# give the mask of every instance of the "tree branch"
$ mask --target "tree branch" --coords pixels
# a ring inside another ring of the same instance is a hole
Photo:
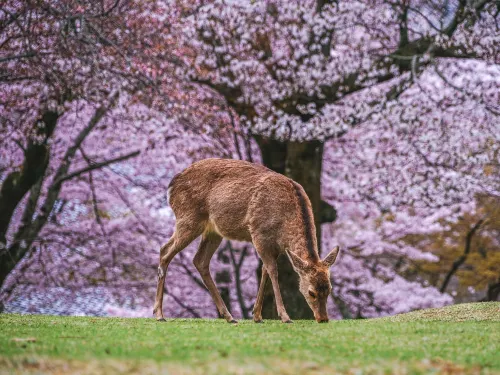
[[[68,148],[55,174],[53,181],[49,187],[47,193],[46,198],[37,217],[23,232],[23,238],[13,243],[10,247],[0,254],[0,287],[4,282],[9,273],[14,269],[17,264],[25,255],[29,250],[41,230],[48,220],[51,213],[58,198],[62,185],[61,177],[66,176],[71,165],[72,159],[84,140],[100,121],[107,112],[116,104],[118,97],[118,93],[115,93],[109,98],[107,103],[97,108],[94,114],[87,125],[80,132],[77,136],[72,146]]]
[[[167,295],[168,295],[172,297],[176,303],[190,313],[196,318],[201,318],[201,317],[194,309],[187,305],[183,303],[181,299],[177,297],[172,293],[168,293],[168,292],[166,289]]]
[[[465,247],[463,255],[458,258],[453,264],[451,268],[447,274],[440,289],[440,293],[444,293],[452,277],[460,267],[466,261],[469,254],[471,250],[471,245],[472,239],[477,230],[481,227],[485,220],[486,219],[482,218],[471,228],[467,234],[465,243]]]
[[[34,57],[36,54],[33,52],[30,52],[26,53],[18,55],[13,55],[0,58],[0,63],[6,62],[12,60],[27,58]]]
[[[50,144],[49,142],[56,127],[60,114],[52,111],[46,111],[33,125],[33,131],[37,134],[29,141],[24,153],[24,158],[22,168],[18,171],[14,171],[7,176],[0,187],[0,244],[6,244],[6,235],[14,210],[25,195],[32,187],[44,174],[48,164],[50,155]],[[41,141],[35,139],[40,137]]]
[[[137,156],[141,153],[137,150],[127,154],[111,159],[99,162],[90,163],[90,165],[84,168],[82,168],[60,178],[54,184],[60,184],[63,182],[73,178],[90,171],[101,168],[108,165],[129,159],[130,158]]]

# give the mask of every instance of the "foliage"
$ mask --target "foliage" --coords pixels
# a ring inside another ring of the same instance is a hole
[[[422,263],[417,266],[417,271],[419,275],[426,278],[435,286],[446,289],[445,279],[449,274],[456,277],[456,283],[451,288],[458,299],[483,298],[487,300],[496,299],[500,290],[500,245],[499,241],[500,235],[500,203],[497,197],[479,197],[476,209],[472,212],[467,212],[452,222],[443,219],[447,229],[443,232],[438,232],[428,236],[413,238],[414,241],[426,244],[428,249],[440,258],[440,262],[432,263]]]

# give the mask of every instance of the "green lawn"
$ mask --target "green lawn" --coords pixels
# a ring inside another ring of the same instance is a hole
[[[338,372],[355,374],[484,373],[500,373],[500,302],[451,306],[446,308],[420,311],[388,318],[366,320],[332,321],[328,324],[320,324],[310,321],[297,321],[293,324],[282,324],[276,321],[266,321],[263,325],[244,320],[235,326],[221,320],[175,319],[162,323],[149,319],[130,319],[17,315],[0,315],[0,374],[71,374],[75,373],[110,374],[234,374],[329,374]]]

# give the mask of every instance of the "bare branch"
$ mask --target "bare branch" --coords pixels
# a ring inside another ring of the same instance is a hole
[[[177,297],[173,294],[169,294],[167,290],[167,295],[171,296],[177,304],[193,315],[193,316],[197,318],[201,318],[201,317],[194,309],[187,305],[183,303],[181,299]]]
[[[8,61],[20,59],[34,57],[36,54],[33,52],[29,52],[27,53],[18,55],[14,55],[1,58],[0,59],[0,63]]]
[[[464,252],[453,264],[451,268],[447,274],[440,289],[440,293],[444,293],[452,277],[461,266],[466,261],[469,254],[471,250],[471,243],[473,237],[477,231],[485,221],[485,218],[482,218],[471,228],[467,234]]]
[[[127,154],[111,159],[99,162],[90,163],[90,165],[84,168],[80,169],[58,179],[55,183],[58,184],[73,178],[90,171],[101,168],[108,165],[122,161],[126,160],[139,155],[141,151],[137,150]]]
[[[62,185],[61,179],[66,176],[71,165],[72,159],[84,140],[100,121],[103,117],[115,104],[118,98],[118,93],[115,93],[109,98],[108,103],[97,108],[93,116],[85,127],[80,132],[74,141],[72,146],[68,148],[64,156],[60,165],[55,174],[54,179],[48,189],[45,200],[41,208],[40,213],[32,223],[23,232],[23,239],[15,242],[0,255],[6,260],[1,262],[0,284],[3,283],[6,277],[29,250],[41,230],[48,220],[51,213],[58,198]]]

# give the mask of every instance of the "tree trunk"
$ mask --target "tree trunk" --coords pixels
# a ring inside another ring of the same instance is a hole
[[[22,168],[7,175],[0,189],[0,252],[4,251],[6,244],[6,236],[12,216],[17,206],[25,195],[44,173],[48,163],[49,151],[48,142],[54,131],[59,115],[55,112],[47,111],[36,122],[33,127],[36,136],[29,140],[24,151],[24,158]]]
[[[259,136],[255,136],[261,152],[264,165],[276,172],[286,175],[302,185],[310,200],[312,205],[318,241],[318,246],[321,242],[321,222],[330,222],[335,220],[335,210],[325,202],[321,202],[321,175],[323,151],[323,143],[318,141],[295,142],[291,141],[280,141]],[[313,314],[298,288],[298,278],[287,257],[281,256],[278,260],[278,268],[280,288],[286,309],[292,319],[313,319]],[[266,288],[262,313],[264,318],[278,319],[271,283],[267,283]],[[260,280],[261,266],[258,270],[258,280]]]
[[[20,260],[16,252],[11,252],[7,245],[6,235],[13,215],[17,206],[29,190],[37,184],[43,177],[49,161],[50,151],[49,141],[55,129],[59,116],[56,112],[46,111],[34,125],[34,130],[36,133],[36,139],[30,139],[24,151],[24,160],[21,170],[12,172],[7,176],[2,185],[0,191],[0,288],[8,275]],[[19,248],[24,244],[13,243],[11,247]],[[26,212],[22,219],[25,220]],[[22,226],[27,225],[23,221]]]
[[[32,221],[22,223],[12,244],[7,248],[5,241],[0,249],[0,290],[7,277],[29,250],[43,227],[49,218],[62,186],[65,181],[80,174],[103,166],[115,161],[124,160],[129,157],[137,155],[136,151],[124,157],[117,158],[107,162],[96,163],[96,165],[68,174],[72,160],[82,143],[88,135],[97,125],[110,108],[114,106],[118,98],[118,92],[111,97],[110,103],[98,107],[86,127],[81,130],[71,146],[67,149],[61,162],[47,191],[44,202],[41,206],[39,215]],[[36,142],[30,141],[25,152],[25,158],[22,171],[18,173],[21,182],[27,179],[32,183],[26,190],[25,183],[14,185],[14,197],[18,198],[17,205],[27,191],[31,189],[44,174],[47,167],[50,155],[49,139],[52,135],[56,125],[59,114],[47,111],[35,125],[39,136],[43,136],[42,142]],[[0,194],[0,210],[4,207],[13,207],[7,202],[9,195],[4,195],[4,191],[12,191],[11,185],[4,190],[5,181]],[[5,238],[12,212],[8,218],[6,214],[4,221],[8,223],[5,229],[1,228],[5,233],[0,232],[4,238],[0,237],[0,246]],[[37,201],[40,190],[33,192],[36,196],[30,197],[28,203],[32,208],[36,208],[36,202],[32,202],[32,198]],[[26,207],[22,219],[31,219],[33,212],[29,214],[30,208]],[[22,176],[36,173],[36,178]],[[17,189],[21,187],[24,191],[22,196]],[[0,211],[2,218],[5,212]],[[39,126],[42,122],[46,126]]]
[[[489,284],[488,287],[487,293],[484,299],[482,300],[483,302],[488,301],[498,301],[500,296],[500,277],[497,281]]]

